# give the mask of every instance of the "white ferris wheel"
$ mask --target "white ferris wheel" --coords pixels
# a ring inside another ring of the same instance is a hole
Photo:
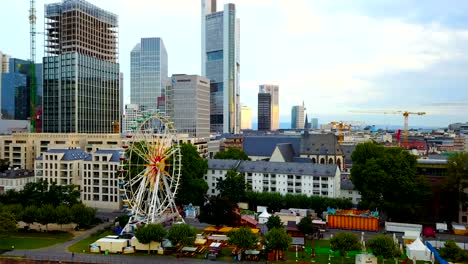
[[[121,158],[121,166],[119,170],[120,176],[120,183],[121,197],[123,201],[123,207],[129,211],[130,221],[124,229],[123,233],[133,233],[136,225],[143,223],[161,223],[173,220],[180,217],[175,202],[175,197],[179,184],[181,169],[181,154],[173,123],[168,120],[160,114],[146,114],[141,118],[136,120],[136,125],[131,127],[132,131],[126,135],[126,141],[123,146],[124,150],[124,154]]]

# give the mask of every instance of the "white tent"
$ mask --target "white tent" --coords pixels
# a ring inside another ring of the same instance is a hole
[[[265,210],[258,216],[259,223],[261,224],[265,224],[268,220],[268,218],[272,215],[270,214]]]
[[[409,259],[413,259],[427,261],[431,261],[431,254],[430,250],[426,247],[419,237],[414,241],[414,242],[408,245],[407,246],[406,251],[406,255],[407,255]]]

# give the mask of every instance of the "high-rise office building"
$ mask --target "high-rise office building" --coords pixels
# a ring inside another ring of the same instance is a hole
[[[45,56],[43,60],[44,93],[43,98],[43,132],[109,133],[113,132],[115,122],[119,120],[120,96],[118,53],[118,16],[82,0],[65,0],[59,3],[47,4],[45,8]]]
[[[130,80],[131,104],[139,104],[141,111],[154,111],[158,110],[158,98],[164,95],[164,90],[168,82],[168,57],[166,49],[162,39],[157,37],[153,38],[142,38],[140,42],[131,50]]]
[[[305,108],[304,103],[301,107],[301,105],[294,106],[292,107],[291,116],[291,128],[294,129],[304,129],[304,123],[305,125],[304,116]]]
[[[9,67],[9,56],[0,51],[0,110],[2,109],[2,105],[1,107],[2,101],[2,74],[4,73],[8,73]],[[0,111],[0,119],[2,119],[2,115]]]
[[[259,86],[259,92],[262,93],[269,93],[271,96],[271,130],[278,130],[279,128],[279,86],[277,85],[265,84]]]
[[[314,129],[318,129],[319,127],[318,118],[312,118],[311,121],[311,128]]]
[[[191,137],[202,137],[209,138],[210,134],[209,125],[210,108],[209,104],[210,88],[210,84],[209,79],[198,75],[191,75],[180,74],[176,75],[172,75],[171,84],[166,87],[166,110],[168,115],[173,122],[178,133],[187,134]]]
[[[31,80],[32,77],[30,61],[23,60],[15,58],[9,58],[8,70],[0,75],[2,86],[0,92],[0,106],[2,119],[21,120],[28,120],[31,116],[30,94]],[[36,110],[40,109],[42,101],[42,64],[35,64],[36,90]]]
[[[235,4],[225,4],[223,11],[216,12],[216,0],[202,0],[202,24],[201,28],[202,36],[202,75],[210,79],[210,126],[211,132],[218,133],[238,133],[240,129],[240,102],[239,104],[240,92],[239,80],[240,72],[240,48],[239,44],[240,40],[240,23],[236,16]]]
[[[258,130],[261,131],[270,131],[271,129],[271,100],[272,98],[271,94],[267,93],[258,93]]]
[[[241,121],[241,129],[252,129],[252,109],[248,106],[242,106],[241,109],[241,113],[240,117]]]

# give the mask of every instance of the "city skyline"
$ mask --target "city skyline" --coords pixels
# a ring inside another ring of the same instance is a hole
[[[466,102],[468,98],[467,92],[462,85],[468,81],[468,75],[460,69],[468,65],[467,59],[464,55],[468,40],[465,28],[468,20],[464,11],[468,9],[468,4],[456,2],[442,4],[435,1],[421,7],[416,2],[396,1],[384,1],[378,5],[369,1],[360,1],[353,4],[335,4],[323,1],[298,1],[292,6],[286,1],[220,1],[217,6],[230,2],[236,3],[237,16],[243,21],[241,48],[243,64],[241,83],[241,103],[252,107],[256,118],[256,87],[263,83],[278,83],[286,92],[280,98],[280,121],[285,122],[291,119],[288,109],[305,99],[308,116],[320,118],[323,123],[335,120],[363,120],[371,124],[403,125],[403,118],[396,115],[373,115],[353,114],[348,111],[362,108],[420,111],[429,112],[426,116],[410,118],[410,125],[444,126],[450,123],[465,121],[466,104],[443,106],[447,102]],[[200,1],[115,1],[102,0],[90,2],[119,15],[120,33],[120,62],[125,76],[125,103],[129,102],[130,50],[141,37],[160,37],[165,40],[168,51],[171,55],[169,73],[185,72],[191,74],[200,74]],[[0,20],[4,24],[15,20],[15,28],[1,27],[1,35],[7,35],[0,50],[15,58],[27,59],[29,52],[29,26],[27,18],[28,3],[1,3],[8,10]],[[37,2],[38,31],[43,32],[43,4],[54,2],[48,0]],[[38,63],[41,56],[42,35],[38,35]],[[280,47],[287,47],[291,53],[275,54]],[[264,66],[275,55],[275,64]],[[274,65],[290,65],[287,70]],[[285,39],[277,39],[276,35],[283,35]]]

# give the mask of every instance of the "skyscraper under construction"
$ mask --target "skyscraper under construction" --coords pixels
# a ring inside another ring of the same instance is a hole
[[[119,111],[120,101],[118,51],[118,16],[82,0],[65,0],[59,3],[47,4],[45,8],[45,56],[43,60],[43,132],[74,133],[112,133],[114,123],[119,120],[120,115]]]

